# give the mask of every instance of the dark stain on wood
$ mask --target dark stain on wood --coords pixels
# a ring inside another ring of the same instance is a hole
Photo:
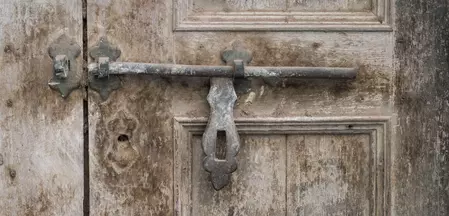
[[[321,47],[323,45],[321,43],[315,42],[313,44],[312,42],[312,47],[313,49],[317,49]]]
[[[25,22],[18,22],[10,25],[5,25],[2,31],[5,36],[4,40],[6,44],[4,47],[4,52],[1,64],[5,67],[19,68],[19,71],[16,72],[20,81],[19,88],[9,95],[5,95],[4,97],[16,100],[14,112],[16,117],[21,116],[24,118],[38,118],[38,116],[46,116],[53,121],[57,121],[67,117],[67,113],[71,112],[75,104],[79,103],[79,94],[74,95],[65,100],[60,97],[59,94],[51,90],[47,84],[53,73],[51,59],[47,53],[47,48],[49,44],[50,34],[56,32],[60,29],[65,27],[66,23],[61,23],[58,17],[66,17],[71,15],[61,6],[47,6],[39,10],[31,12],[32,8],[24,4],[18,4],[16,8],[14,19],[25,19],[29,21]],[[13,105],[11,99],[5,103]],[[72,25],[77,25],[75,19]],[[56,23],[56,25],[49,25],[49,23]],[[15,26],[16,23],[20,23],[20,26]],[[31,22],[34,26],[29,26]]]
[[[449,36],[448,25],[449,15],[448,11],[449,2],[445,0],[397,0],[396,7],[401,9],[396,11],[397,17],[396,21],[397,27],[396,37],[398,38],[395,51],[399,65],[395,81],[397,90],[395,99],[398,112],[398,124],[395,162],[396,166],[393,171],[394,199],[393,213],[397,215],[449,215],[449,192],[448,188],[449,182],[449,137],[448,133],[449,125],[449,96],[448,92],[449,80]]]
[[[10,108],[13,107],[13,101],[11,99],[7,99],[5,105],[6,103],[6,107]]]
[[[2,150],[6,150],[5,157],[6,168],[5,177],[8,177],[7,188],[4,192],[12,201],[1,202],[3,215],[44,215],[77,213],[78,209],[68,209],[79,201],[72,196],[76,195],[71,186],[62,182],[49,183],[52,171],[38,169],[45,169],[39,161],[28,163],[21,164],[20,161],[28,160],[27,155],[35,154],[34,149],[39,148],[45,149],[38,153],[44,157],[48,156],[42,152],[48,153],[55,150],[64,151],[73,158],[67,159],[76,164],[78,155],[70,155],[72,149],[67,149],[65,145],[55,146],[66,142],[73,143],[77,141],[63,140],[69,137],[49,137],[48,143],[37,143],[34,138],[39,136],[39,131],[48,130],[51,124],[64,122],[64,128],[54,133],[56,136],[80,125],[76,125],[77,120],[71,120],[77,116],[73,114],[75,107],[81,108],[81,97],[79,93],[75,93],[66,100],[62,99],[58,93],[52,91],[48,86],[48,82],[52,75],[52,62],[47,52],[50,40],[58,32],[67,27],[72,27],[69,31],[72,36],[76,35],[79,23],[75,11],[67,12],[64,7],[65,3],[48,1],[12,1],[1,5],[6,6],[4,10],[12,9],[10,17],[1,17],[8,22],[1,22],[0,30],[2,37],[1,41],[3,52],[0,52],[0,70],[3,76],[1,101],[6,118],[2,118],[0,129],[3,133]],[[61,184],[64,184],[64,191],[60,191],[56,196],[52,191]],[[74,136],[81,135],[82,128],[72,131]],[[20,128],[24,125],[23,130],[30,128],[36,131],[26,131],[16,130],[12,128]],[[69,170],[60,170],[61,176],[68,174]],[[31,167],[23,166],[30,163]],[[38,184],[45,181],[45,185]],[[17,140],[21,136],[27,136]],[[74,150],[74,154],[80,151]],[[80,179],[74,179],[75,182]],[[52,202],[56,202],[55,206]]]
[[[50,199],[52,195],[47,193],[41,186],[38,197],[36,198],[26,198],[26,202],[24,206],[24,215],[26,216],[30,216],[47,215],[49,209],[54,206],[51,205],[53,205]]]

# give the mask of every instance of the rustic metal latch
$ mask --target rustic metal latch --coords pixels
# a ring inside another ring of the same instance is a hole
[[[355,79],[358,69],[354,68],[310,67],[257,67],[247,66],[252,58],[251,53],[247,51],[238,43],[234,43],[232,49],[226,50],[222,53],[222,59],[228,65],[216,66],[184,65],[123,62],[115,62],[120,55],[120,50],[109,43],[106,39],[102,38],[98,44],[90,51],[90,55],[96,62],[89,65],[90,87],[100,93],[101,97],[106,100],[110,92],[120,87],[120,81],[116,75],[146,74],[157,75],[211,77],[210,91],[207,97],[211,110],[208,124],[203,135],[202,144],[206,156],[203,162],[205,170],[210,173],[213,186],[217,191],[229,184],[230,174],[237,169],[237,162],[236,157],[240,146],[238,133],[233,118],[233,107],[237,98],[233,84],[233,78],[260,77],[308,78],[321,79]],[[217,144],[218,134],[223,134],[225,138],[225,156],[219,157],[217,153]]]
[[[73,40],[64,34],[57,39],[52,43],[48,49],[48,53],[53,60],[53,75],[52,79],[48,83],[51,88],[59,92],[64,99],[75,89],[79,87],[80,77],[76,73],[76,58],[81,54],[81,49],[79,45]]]

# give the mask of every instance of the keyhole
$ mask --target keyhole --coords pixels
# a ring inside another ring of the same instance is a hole
[[[226,159],[226,152],[227,148],[226,143],[226,131],[222,130],[218,130],[217,133],[216,151],[216,158],[220,160],[222,160]]]
[[[116,139],[120,142],[125,142],[129,141],[129,139],[128,135],[124,134],[122,134]]]

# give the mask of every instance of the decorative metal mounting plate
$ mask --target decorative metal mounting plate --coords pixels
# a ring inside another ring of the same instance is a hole
[[[121,53],[118,47],[115,46],[110,43],[109,42],[106,37],[102,37],[99,41],[96,46],[92,47],[89,52],[90,57],[96,62],[100,65],[100,70],[106,71],[109,69],[103,67],[108,67],[109,61],[116,61],[120,57]],[[100,76],[95,75],[89,72],[89,86],[100,94],[102,100],[106,100],[111,92],[121,87],[121,82],[118,76],[104,76],[100,74]]]
[[[230,183],[230,174],[237,169],[237,162],[236,157],[240,147],[238,132],[234,123],[233,112],[234,105],[237,98],[234,88],[232,78],[211,78],[211,86],[207,99],[210,105],[211,112],[207,127],[203,135],[202,146],[206,156],[203,162],[204,167],[206,171],[210,172],[210,178],[214,188],[218,191]],[[222,54],[223,60],[228,64],[234,64],[235,73],[243,73],[244,69],[244,65],[250,62],[252,58],[251,54],[233,42],[233,48],[229,50],[225,50]],[[225,138],[225,156],[219,159],[217,155],[218,135],[220,132],[224,132]]]
[[[80,78],[77,74],[77,65],[76,58],[80,55],[81,51],[81,47],[74,40],[63,34],[58,38],[49,46],[48,51],[49,56],[53,59],[53,76],[49,82],[50,88],[59,92],[63,98],[67,98],[73,90],[78,88],[80,85]]]
[[[252,54],[250,51],[246,50],[242,42],[238,41],[236,41],[232,43],[230,48],[223,51],[221,55],[223,62],[229,65],[233,64],[234,60],[242,60],[245,64],[249,64],[251,62],[252,58]]]

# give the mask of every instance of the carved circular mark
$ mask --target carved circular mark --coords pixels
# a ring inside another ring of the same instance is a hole
[[[347,128],[349,129],[353,129],[353,125],[348,125]]]
[[[0,166],[4,164],[4,161],[3,156],[4,155],[0,154]]]
[[[120,142],[125,142],[129,141],[129,139],[128,135],[124,134],[122,134],[118,136],[117,140]]]
[[[7,99],[9,100],[6,100],[6,106],[10,108],[13,106],[13,101],[11,99]]]

